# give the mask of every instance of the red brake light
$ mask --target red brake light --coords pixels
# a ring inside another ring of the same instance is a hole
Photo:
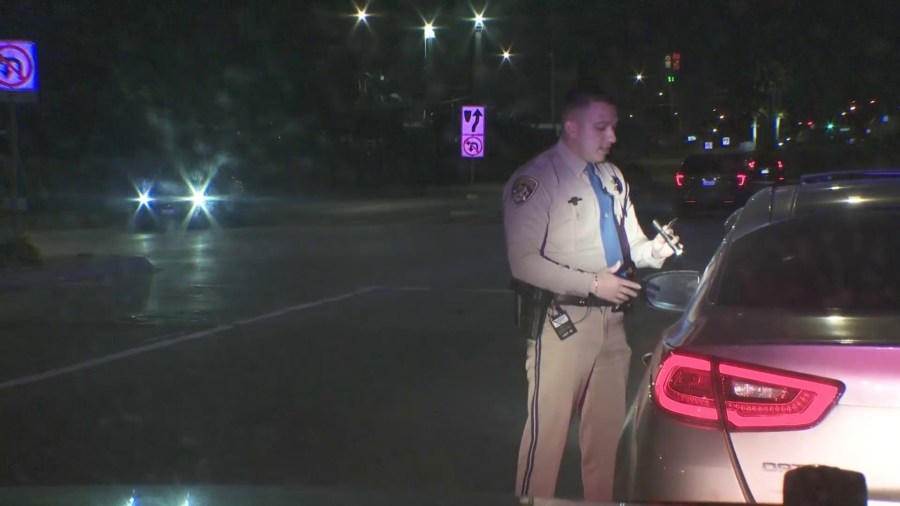
[[[675,183],[677,187],[681,187],[684,185],[684,181],[685,175],[679,172],[675,174]]]
[[[656,402],[665,410],[697,420],[714,421],[719,420],[715,404],[715,396],[711,381],[711,361],[704,359],[682,355],[671,354],[661,365],[657,379],[654,385],[655,397]]]
[[[742,188],[745,184],[748,178],[747,174],[739,173],[736,175],[738,186]]]
[[[820,422],[843,393],[844,385],[834,380],[756,366],[719,361],[713,358],[689,355],[673,352],[663,361],[654,384],[654,400],[664,410],[693,422],[708,423],[720,422],[719,409],[724,409],[726,421],[730,430],[798,430],[808,428]]]

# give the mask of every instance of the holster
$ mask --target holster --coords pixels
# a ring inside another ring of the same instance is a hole
[[[521,338],[536,340],[540,338],[547,313],[554,296],[553,292],[529,284],[515,278],[511,281],[510,286],[514,293],[515,321],[517,332]]]

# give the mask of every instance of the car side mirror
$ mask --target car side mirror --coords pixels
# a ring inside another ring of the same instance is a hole
[[[700,279],[700,275],[697,271],[683,270],[669,271],[651,274],[643,279],[643,296],[650,306],[662,310],[678,312],[684,311],[698,289]]]

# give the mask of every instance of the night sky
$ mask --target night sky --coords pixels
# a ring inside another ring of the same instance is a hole
[[[487,5],[460,0],[427,1],[375,0],[366,8],[371,17],[359,25],[352,1],[160,1],[4,0],[0,22],[1,37],[33,39],[40,47],[41,102],[33,114],[45,144],[125,150],[147,145],[156,134],[146,126],[162,117],[186,128],[260,131],[313,117],[336,117],[358,105],[361,81],[368,72],[377,101],[394,94],[406,103],[437,102],[470,97],[473,48],[472,12],[483,9],[487,19],[483,51],[485,74],[482,99],[510,117],[548,120],[552,52],[557,92],[579,79],[596,79],[620,98],[623,113],[651,114],[663,104],[680,111],[684,120],[701,126],[714,107],[739,117],[778,110],[794,120],[829,121],[851,102],[876,100],[885,113],[896,108],[900,86],[897,23],[900,18],[900,2],[801,2],[758,0],[700,1],[602,1],[492,0]],[[666,87],[663,54],[680,51],[684,68],[676,75],[671,104],[656,98]],[[421,27],[424,20],[434,20],[437,36],[426,68]],[[501,65],[502,49],[512,50],[512,62]],[[634,83],[638,71],[646,77],[642,83]]]

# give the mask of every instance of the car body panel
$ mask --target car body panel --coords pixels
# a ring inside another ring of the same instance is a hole
[[[745,499],[727,452],[725,437],[720,430],[698,429],[684,424],[665,414],[649,400],[652,376],[651,371],[657,370],[662,352],[660,347],[656,351],[639,388],[639,396],[644,402],[634,402],[629,412],[617,452],[615,498],[629,498],[636,501],[655,501],[664,498],[668,501],[686,501],[697,496],[697,490],[703,490],[703,500],[742,503]]]
[[[832,466],[864,473],[871,498],[900,500],[900,484],[896,464],[896,457],[900,452],[900,438],[892,437],[900,423],[900,409],[891,407],[844,406],[842,402],[832,410],[818,426],[802,431],[760,432],[742,432],[730,434],[734,450],[748,485],[755,499],[762,502],[775,502],[781,499],[784,472],[791,466],[814,465]]]
[[[865,473],[872,500],[900,501],[900,482],[892,459],[900,452],[900,441],[891,437],[900,423],[900,310],[875,312],[862,310],[792,310],[776,307],[724,306],[716,303],[716,288],[735,242],[759,230],[791,219],[802,225],[805,216],[824,212],[822,220],[830,220],[831,214],[855,209],[900,211],[900,177],[878,179],[828,180],[767,188],[754,194],[730,224],[725,237],[704,271],[697,291],[680,319],[666,330],[649,363],[639,395],[631,409],[620,444],[617,465],[617,499],[684,501],[745,500],[742,489],[759,502],[781,502],[783,472],[796,466],[814,464],[839,467]],[[655,377],[665,356],[673,350],[839,381],[844,392],[816,425],[800,430],[725,431],[724,424],[702,426],[676,417],[658,407],[652,396]]]

